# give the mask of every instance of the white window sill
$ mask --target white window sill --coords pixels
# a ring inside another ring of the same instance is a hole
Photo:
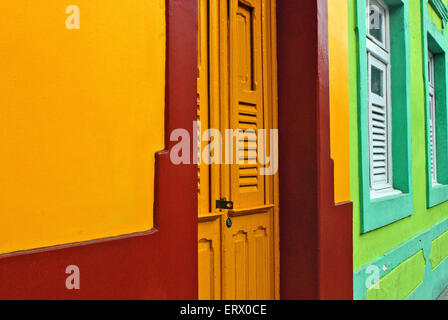
[[[384,198],[388,197],[402,194],[402,191],[389,188],[391,189],[378,190],[374,191],[372,190],[370,194],[370,196],[372,200]]]

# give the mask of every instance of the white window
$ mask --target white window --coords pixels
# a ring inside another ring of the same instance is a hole
[[[389,13],[388,6],[381,0],[367,0],[368,15],[367,22],[368,38],[380,47],[386,50],[388,49],[388,43],[389,37],[388,33],[389,25]]]
[[[368,21],[367,47],[369,104],[369,139],[370,183],[371,197],[375,198],[397,193],[393,188],[392,159],[392,149],[391,104],[391,80],[390,73],[391,67],[389,25],[389,10],[387,5],[383,1],[377,0],[367,0],[368,10],[369,14]]]
[[[430,150],[431,156],[430,160],[432,180],[433,185],[438,185],[437,164],[437,145],[436,122],[436,106],[435,83],[435,69],[434,56],[429,50],[428,55],[428,82],[429,92],[430,114],[429,128],[430,140]]]

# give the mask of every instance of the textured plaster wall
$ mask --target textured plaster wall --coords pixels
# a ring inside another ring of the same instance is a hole
[[[435,269],[448,257],[448,232],[445,232],[444,234],[437,238],[433,241],[431,255],[430,257],[432,268]]]
[[[154,179],[155,153],[164,148],[165,69],[165,0],[159,0],[78,0],[74,3],[80,8],[80,30],[66,29],[66,9],[72,2],[59,0],[17,1],[0,1],[0,11],[6,13],[0,21],[0,27],[3,31],[0,43],[0,254],[108,237],[149,230],[153,225]]]
[[[405,261],[384,277],[380,281],[378,290],[374,289],[369,289],[367,292],[367,300],[401,300],[405,299],[423,282],[425,265],[425,261],[423,251],[419,251],[417,254]]]
[[[355,0],[348,0],[349,20],[349,72],[350,94],[350,119],[351,175],[350,179],[351,189],[351,198],[354,203],[354,270],[357,270],[375,260],[393,249],[434,226],[448,217],[448,202],[428,210],[426,198],[426,164],[425,131],[425,107],[422,56],[422,41],[421,6],[420,1],[414,0],[409,1],[410,11],[411,83],[412,158],[414,189],[414,201],[415,213],[410,217],[366,234],[361,234],[360,220],[359,167],[358,140],[357,71],[357,49],[355,33],[356,19],[355,11],[356,7]],[[397,292],[395,297],[406,297],[410,280],[405,276],[400,276],[399,273],[407,273],[415,275],[419,280],[422,275],[421,258],[418,263],[408,263],[401,269],[397,269],[394,276],[383,280],[383,285],[388,286],[387,282],[394,283],[394,287],[389,287]],[[368,297],[375,297],[371,292]]]
[[[331,152],[331,156],[334,161],[335,189],[335,202],[340,203],[350,201],[350,185],[349,181],[350,173],[350,152],[348,147],[350,142],[349,121],[349,102],[348,61],[347,2],[339,0],[328,0],[329,63],[330,91],[330,114]]]

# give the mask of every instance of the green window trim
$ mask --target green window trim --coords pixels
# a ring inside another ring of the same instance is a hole
[[[448,72],[447,65],[447,31],[448,11],[447,7],[442,0],[421,0],[422,9],[423,61],[423,69],[425,88],[426,142],[426,150],[427,202],[427,207],[431,208],[447,201],[448,201],[448,166],[444,165],[448,162],[448,99],[447,92],[448,86],[447,76]],[[437,172],[439,185],[433,185],[431,170],[430,125],[430,105],[428,76],[428,49],[435,55],[436,110],[437,164]],[[436,24],[437,17],[434,17],[434,11],[442,23],[442,31]]]
[[[435,10],[441,18],[445,28],[446,23],[448,20],[448,9],[443,0],[429,0],[429,3]]]
[[[390,9],[390,30],[391,56],[391,73],[392,137],[392,147],[393,185],[395,190],[400,190],[402,194],[376,199],[371,199],[369,166],[369,132],[367,62],[367,51],[366,38],[367,34],[366,17],[366,0],[356,0],[357,20],[357,25],[356,29],[358,44],[358,112],[360,172],[360,186],[361,228],[363,234],[385,226],[410,216],[414,213],[412,174],[410,91],[411,84],[410,77],[410,67],[409,0],[384,0]]]

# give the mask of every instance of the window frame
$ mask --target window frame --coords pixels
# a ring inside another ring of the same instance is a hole
[[[430,161],[432,182],[432,186],[439,185],[438,181],[437,150],[437,132],[436,109],[436,105],[437,103],[436,98],[435,65],[435,58],[433,53],[428,49],[428,75],[429,113],[429,129]]]
[[[447,80],[448,74],[447,63],[447,30],[448,10],[446,5],[440,0],[421,0],[422,10],[423,63],[424,85],[425,89],[426,155],[427,208],[431,208],[448,201],[448,167],[438,164],[448,163],[448,85]],[[431,53],[433,55],[434,67],[434,91],[431,91],[429,66]],[[437,26],[431,17],[429,11],[430,5],[442,22],[441,29]],[[435,162],[433,159],[431,132],[432,125],[435,139]],[[434,97],[435,103],[431,105],[431,93]],[[435,174],[431,166],[434,162]],[[432,116],[433,110],[435,108],[435,116]],[[434,181],[435,176],[438,178]]]
[[[371,199],[381,198],[390,195],[398,194],[393,187],[393,173],[391,133],[392,132],[391,121],[391,89],[390,64],[391,60],[390,53],[390,15],[388,6],[380,0],[366,0],[366,6],[372,2],[380,8],[382,15],[382,30],[384,30],[382,34],[383,41],[381,42],[369,33],[371,29],[367,26],[367,35],[366,39],[367,53],[368,83],[369,131],[369,159],[370,193]],[[385,123],[385,157],[386,173],[385,171],[386,181],[382,184],[375,184],[374,180],[375,176],[375,170],[373,157],[374,153],[372,125],[374,104],[384,109]],[[382,82],[382,96],[378,95],[372,91],[372,79],[371,75],[372,67],[374,67],[382,72],[383,77]]]
[[[369,3],[374,2],[378,4],[378,5],[382,10],[383,16],[382,23],[383,37],[384,41],[382,42],[370,33],[370,28],[365,27],[369,30],[366,33],[368,39],[375,44],[380,48],[386,51],[389,51],[390,47],[390,21],[389,17],[390,17],[388,5],[383,2],[383,0],[366,0],[366,6],[370,5],[369,4]],[[366,23],[367,23],[371,20],[367,20]]]
[[[370,2],[365,0],[356,0],[357,20],[358,60],[358,110],[360,190],[361,232],[366,233],[385,226],[414,214],[412,175],[412,164],[410,114],[410,69],[409,0],[386,0],[382,1],[388,8],[390,21],[385,23],[393,32],[388,31],[390,54],[389,89],[391,120],[391,151],[392,155],[391,164],[393,189],[386,193],[372,194],[370,184],[370,130],[369,120],[370,114],[368,68],[368,49],[372,46],[368,44],[371,39],[369,35],[367,10]]]

